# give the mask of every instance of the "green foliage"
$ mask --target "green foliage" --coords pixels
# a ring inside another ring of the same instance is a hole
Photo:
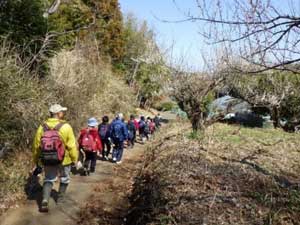
[[[176,103],[174,102],[162,102],[160,105],[156,106],[156,109],[160,111],[171,111],[171,110],[176,108],[177,107],[178,107]]]
[[[194,130],[188,134],[187,137],[192,140],[198,140],[200,141],[204,139],[205,137],[204,131],[200,130],[196,131],[197,130]]]
[[[137,59],[146,55],[148,48],[147,43],[153,41],[154,39],[154,35],[153,31],[149,28],[146,21],[143,21],[141,24],[138,19],[131,14],[130,14],[125,18],[124,25],[124,32],[123,32],[125,43],[125,54],[123,58],[123,63],[125,67],[127,70],[131,70],[135,65],[135,62],[131,59]]]
[[[131,86],[134,86],[138,93],[138,97],[140,101],[140,105],[144,107],[153,103],[153,99],[162,94],[162,90],[169,74],[169,71],[166,66],[162,55],[156,43],[154,31],[150,29],[145,21],[140,22],[132,15],[128,15],[124,23],[125,54],[123,58],[121,68],[125,71],[127,71],[127,75],[126,79]]]
[[[91,40],[97,39],[100,51],[111,58],[113,63],[119,63],[124,55],[124,50],[123,27],[123,19],[118,0],[82,0],[90,9],[96,19],[95,25],[89,30],[90,34],[88,36]]]
[[[89,8],[83,3],[79,0],[73,0],[72,4],[68,3],[62,3],[59,8],[57,12],[49,16],[49,30],[54,31],[60,33],[68,32],[68,33],[57,36],[56,41],[57,47],[62,48],[69,48],[74,46],[77,37],[85,34],[87,32],[76,30],[89,25],[92,21],[92,13],[90,8]],[[70,33],[69,31],[74,31]]]
[[[0,5],[0,36],[8,36],[9,40],[16,44],[20,45],[29,44],[33,51],[35,46],[31,42],[38,39],[46,33],[47,27],[47,21],[43,18],[44,0],[4,0]]]
[[[144,103],[148,100],[150,100],[155,96],[159,94],[159,92],[163,86],[163,84],[160,79],[156,79],[159,78],[160,74],[162,74],[162,69],[161,65],[153,64],[142,64],[136,75],[135,79],[136,84],[137,84],[140,91],[139,94],[141,101],[146,101],[142,103]]]

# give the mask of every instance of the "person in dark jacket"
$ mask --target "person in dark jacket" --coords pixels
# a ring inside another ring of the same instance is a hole
[[[161,118],[160,114],[159,114],[155,116],[153,120],[155,124],[157,130],[158,129],[159,129],[161,125]]]
[[[133,148],[135,143],[136,137],[136,132],[135,117],[136,116],[132,115],[131,114],[130,119],[127,124],[128,134],[128,143],[129,147]]]
[[[118,113],[114,121],[111,123],[110,127],[110,131],[109,131],[111,139],[114,145],[113,154],[113,161],[117,163],[118,164],[122,163],[122,159],[124,147],[124,141],[128,140],[128,131],[125,123],[123,121],[122,123],[123,115],[122,113]]]
[[[145,127],[146,129],[146,124],[145,117],[143,116],[140,117],[139,126],[139,133],[141,141],[144,143],[146,138]]]
[[[98,130],[99,135],[102,142],[103,148],[102,153],[102,157],[103,159],[108,160],[109,158],[108,159],[111,149],[111,142],[109,134],[110,125],[109,122],[109,118],[108,116],[104,116],[102,119],[102,123],[99,125]]]

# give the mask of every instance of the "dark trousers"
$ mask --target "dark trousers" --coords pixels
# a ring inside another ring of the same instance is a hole
[[[129,136],[128,143],[129,147],[132,147],[133,148],[135,144],[136,138],[136,132],[134,132],[130,138]]]
[[[84,167],[87,169],[88,169],[92,172],[96,171],[95,170],[97,159],[97,152],[85,151],[86,158],[84,163]]]
[[[117,163],[118,162],[122,160],[123,153],[124,147],[124,143],[123,141],[121,142],[115,142],[114,145],[115,145],[113,151],[113,158],[116,158]]]
[[[102,152],[102,157],[104,158],[106,156],[108,157],[110,153],[111,149],[111,144],[109,140],[107,138],[106,140],[102,140],[103,149]]]

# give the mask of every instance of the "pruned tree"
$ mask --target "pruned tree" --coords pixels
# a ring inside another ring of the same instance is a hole
[[[195,13],[187,12],[184,13],[185,19],[177,22],[192,21],[198,22],[202,24],[200,32],[210,44],[221,44],[222,48],[227,50],[229,65],[232,55],[236,58],[240,58],[254,66],[243,68],[244,72],[255,73],[271,70],[288,70],[296,73],[300,72],[300,67],[296,64],[300,62],[300,19],[299,2],[295,0],[286,1],[264,0],[195,0],[195,8],[197,9]],[[177,5],[176,0],[172,1]]]
[[[209,78],[203,75],[195,74],[180,72],[175,72],[172,82],[172,95],[175,99],[182,110],[186,112],[189,119],[192,125],[193,130],[196,131],[201,130],[205,128],[205,119],[207,115],[208,106],[213,98],[213,89],[224,79],[220,78],[216,79]]]
[[[300,82],[300,75],[297,75],[286,72],[267,72],[254,76],[250,76],[238,74],[233,74],[227,77],[225,84],[229,89],[232,95],[246,101],[256,108],[264,108],[271,115],[271,119],[273,120],[275,128],[280,127],[280,119],[283,118],[299,123],[300,113],[299,104],[297,103],[300,99],[300,92],[299,88]]]

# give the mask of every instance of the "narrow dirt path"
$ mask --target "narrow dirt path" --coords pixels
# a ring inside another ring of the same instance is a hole
[[[86,206],[93,197],[98,188],[99,193],[101,193],[104,208],[108,211],[114,207],[114,211],[116,207],[114,204],[120,204],[120,197],[125,196],[126,190],[118,190],[120,191],[111,190],[107,184],[114,184],[113,188],[118,186],[116,185],[126,179],[128,183],[133,171],[137,170],[142,160],[143,154],[147,147],[151,142],[144,145],[137,144],[134,149],[125,150],[123,163],[120,166],[106,161],[98,161],[96,173],[86,177],[77,175],[73,176],[67,193],[68,202],[62,207],[57,206],[52,198],[50,204],[50,212],[46,214],[40,213],[38,209],[37,200],[29,200],[19,208],[10,210],[0,217],[0,224],[3,225],[71,225],[76,224],[80,218],[78,216],[81,209]],[[106,184],[106,188],[104,191],[101,184]],[[54,188],[57,190],[57,183]]]

